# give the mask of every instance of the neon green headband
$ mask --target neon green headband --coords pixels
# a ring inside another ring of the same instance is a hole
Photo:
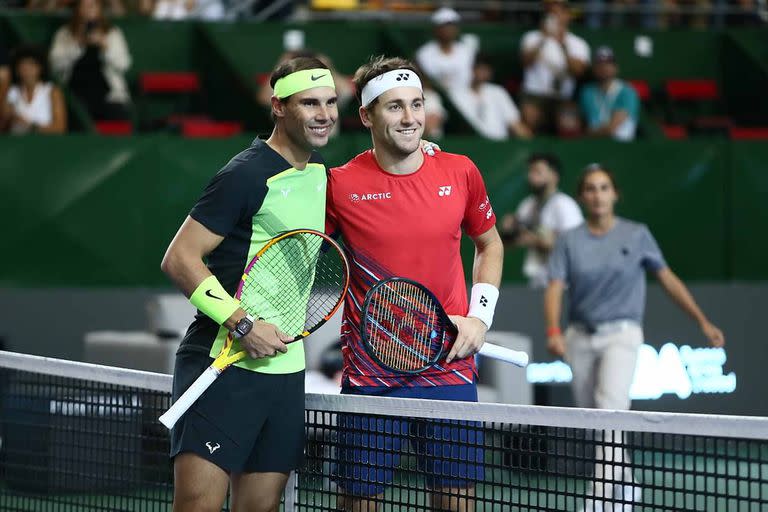
[[[297,71],[277,80],[274,89],[274,95],[279,99],[283,99],[302,91],[317,87],[332,87],[335,91],[335,85],[329,69],[317,68],[315,69]]]

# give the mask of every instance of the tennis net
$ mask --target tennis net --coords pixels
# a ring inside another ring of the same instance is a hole
[[[440,510],[513,511],[551,510],[584,511],[768,511],[768,418],[630,412],[309,394],[306,401],[305,425],[307,438],[306,466],[291,476],[282,508],[287,512],[339,510],[343,507],[385,511]],[[168,458],[168,433],[156,419],[168,406],[171,376],[4,352],[0,352],[0,511],[168,511],[172,498],[172,468]]]

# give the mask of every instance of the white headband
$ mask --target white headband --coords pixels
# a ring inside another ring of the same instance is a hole
[[[362,106],[367,107],[378,97],[391,89],[398,87],[414,87],[423,90],[421,82],[417,74],[411,70],[405,69],[397,69],[382,74],[370,80],[363,88],[361,95]]]

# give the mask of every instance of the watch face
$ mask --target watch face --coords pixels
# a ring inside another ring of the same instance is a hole
[[[251,331],[252,326],[252,322],[247,318],[243,318],[238,322],[236,326],[236,330],[242,335],[246,334]]]

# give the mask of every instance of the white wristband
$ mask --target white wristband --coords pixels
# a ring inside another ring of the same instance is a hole
[[[492,324],[495,309],[499,294],[499,289],[489,283],[477,283],[472,286],[469,310],[467,316],[475,317],[484,322],[489,330]]]

